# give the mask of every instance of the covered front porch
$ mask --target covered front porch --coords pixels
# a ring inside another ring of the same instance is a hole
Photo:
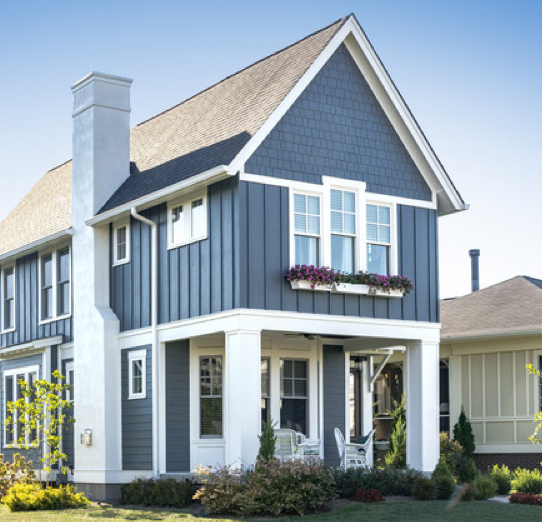
[[[162,474],[187,473],[199,466],[252,465],[260,448],[258,438],[264,420],[269,419],[277,423],[277,427],[291,429],[305,436],[307,453],[324,459],[329,465],[340,465],[334,430],[339,427],[347,442],[369,433],[374,427],[375,381],[391,356],[403,359],[403,377],[407,400],[407,464],[423,471],[432,471],[438,460],[439,400],[438,325],[387,321],[326,317],[320,321],[314,316],[278,313],[280,318],[250,312],[236,323],[244,326],[181,339],[164,340],[161,344],[164,351],[163,422]],[[183,379],[188,383],[186,393],[179,393]],[[373,452],[369,449],[367,461],[371,465]],[[189,400],[188,407],[182,405],[183,400]]]

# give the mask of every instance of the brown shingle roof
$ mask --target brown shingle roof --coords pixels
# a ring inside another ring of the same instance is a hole
[[[530,331],[541,331],[542,323],[542,281],[524,276],[518,276],[511,279],[459,298],[441,301],[441,341],[479,336],[517,334]]]
[[[108,210],[217,166],[229,164],[287,95],[348,18],[344,18],[323,29],[227,78],[176,106],[142,123],[131,129],[131,175],[104,206],[102,211]],[[0,224],[0,255],[7,253],[67,228],[71,227],[71,161],[47,173]]]

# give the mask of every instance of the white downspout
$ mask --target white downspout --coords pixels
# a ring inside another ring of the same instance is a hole
[[[153,438],[152,463],[153,478],[158,479],[160,475],[159,464],[159,424],[158,420],[159,408],[159,393],[158,378],[160,353],[157,334],[158,286],[157,278],[158,274],[158,245],[157,224],[153,221],[137,213],[136,207],[131,207],[131,214],[134,218],[150,226],[151,228],[151,324],[152,346],[152,428]]]

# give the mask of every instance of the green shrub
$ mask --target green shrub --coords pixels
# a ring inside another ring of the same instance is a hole
[[[412,486],[411,491],[412,496],[418,500],[430,500],[435,498],[435,484],[433,480],[425,477],[421,477],[414,481]]]
[[[194,483],[189,480],[181,481],[177,481],[174,479],[163,479],[157,480],[140,478],[135,480],[128,484],[122,486],[121,493],[121,503],[126,504],[149,506],[161,506],[184,507],[190,503],[197,488]]]
[[[345,470],[341,469],[335,469],[335,478],[337,494],[341,498],[350,498],[355,494],[356,490],[375,489],[379,491],[385,496],[390,496],[394,495],[403,496],[411,495],[411,488],[413,483],[416,479],[425,476],[421,472],[409,468],[402,470],[390,468],[383,469],[371,468],[349,468]]]
[[[493,497],[497,494],[498,488],[497,484],[490,475],[480,475],[474,482],[474,495],[477,500],[486,500]]]
[[[406,400],[404,392],[399,403],[394,399],[392,399],[393,410],[386,412],[393,417],[393,423],[390,436],[390,444],[389,449],[385,456],[385,463],[387,467],[399,469],[404,469],[406,466]]]
[[[259,452],[257,458],[259,460],[269,460],[275,458],[275,452],[276,436],[274,430],[276,423],[270,419],[265,421],[263,427],[261,435],[259,436],[260,446]]]
[[[446,463],[453,477],[457,480],[459,476],[459,472],[465,459],[464,456],[464,451],[461,445],[456,441],[451,440],[446,432],[440,432],[440,460]]]
[[[532,471],[525,469],[517,468],[514,473],[514,477],[511,484],[513,489],[523,493],[542,494],[542,477],[538,468]]]
[[[463,447],[464,455],[468,458],[473,458],[476,445],[475,447],[475,438],[473,433],[471,424],[466,415],[462,407],[458,422],[454,425],[453,432],[453,438]]]
[[[474,459],[470,458],[464,459],[464,461],[459,471],[458,481],[462,484],[472,484],[476,479],[479,475],[479,472],[475,464]]]
[[[494,465],[493,468],[489,469],[488,473],[496,483],[498,488],[497,494],[501,495],[508,495],[511,489],[512,475],[508,467],[503,464],[500,468],[498,465]]]
[[[226,467],[211,473],[207,470],[200,470],[200,477],[205,485],[193,496],[201,501],[209,513],[222,515],[253,516],[278,516],[284,514],[300,514],[320,510],[335,497],[335,482],[332,470],[321,461],[305,462],[298,460],[285,461],[270,460],[258,462],[254,468],[246,469],[233,469]]]
[[[5,460],[3,454],[0,454],[0,499],[7,494],[8,490],[16,484],[31,484],[35,482],[35,474],[32,468],[32,460],[27,461],[26,458],[18,453],[13,456],[13,460],[11,463]]]
[[[1,502],[5,504],[10,511],[18,511],[51,510],[70,508],[82,507],[91,503],[82,493],[77,493],[74,486],[59,487],[58,489],[50,487],[43,489],[37,484],[15,484],[2,499]]]
[[[462,501],[471,501],[475,499],[474,490],[474,485],[472,484],[465,484],[461,490],[459,494]]]
[[[448,500],[455,490],[455,481],[451,473],[449,468],[445,462],[439,461],[432,475],[435,486],[435,497],[440,500]]]

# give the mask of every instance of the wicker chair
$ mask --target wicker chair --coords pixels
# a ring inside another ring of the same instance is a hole
[[[367,452],[372,448],[372,441],[374,434],[374,429],[369,433],[364,444],[346,443],[343,434],[339,428],[335,428],[334,432],[338,451],[341,461],[340,466],[344,469],[351,467],[365,467],[368,465],[367,460]]]
[[[298,433],[290,429],[275,429],[276,442],[275,445],[275,456],[282,460],[289,460],[299,458],[303,458],[306,443],[304,435]]]

